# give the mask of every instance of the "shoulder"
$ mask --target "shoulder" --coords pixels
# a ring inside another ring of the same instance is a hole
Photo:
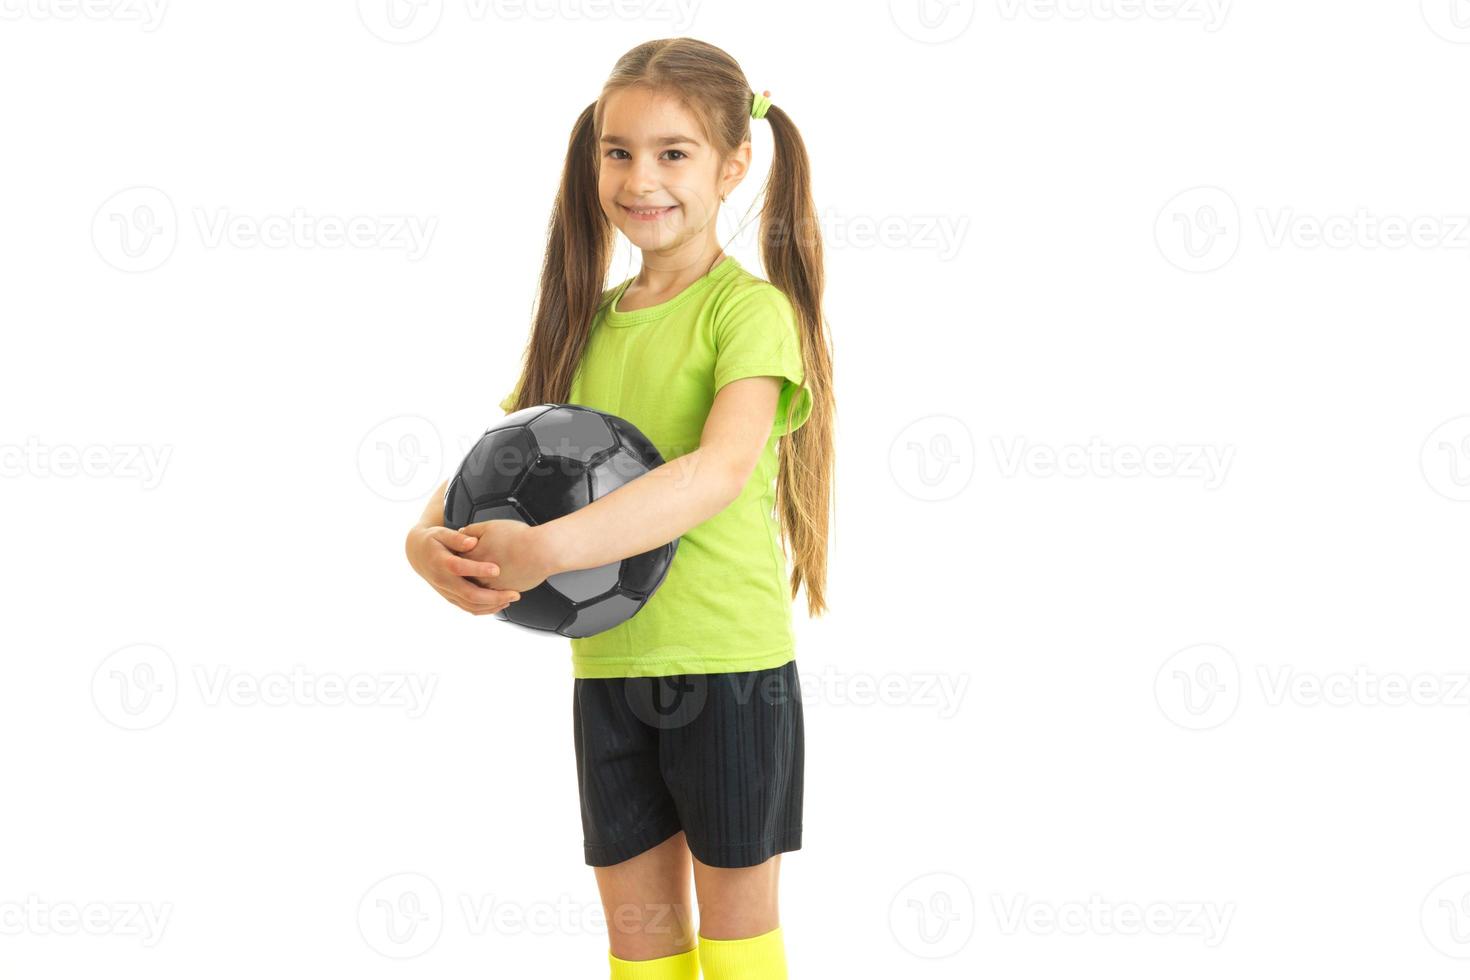
[[[713,320],[717,325],[758,317],[768,317],[780,320],[794,320],[794,310],[787,295],[772,283],[742,268],[717,285],[709,300]]]

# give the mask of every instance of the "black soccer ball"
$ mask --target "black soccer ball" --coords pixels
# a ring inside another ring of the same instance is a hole
[[[664,463],[661,453],[633,424],[619,417],[577,404],[542,404],[513,412],[487,430],[468,453],[447,488],[444,504],[445,526],[457,530],[480,521],[506,519],[537,526],[574,512]],[[653,550],[601,566],[555,574],[494,615],[523,629],[572,637],[588,637],[626,621],[639,611],[665,579],[678,547],[678,538]]]

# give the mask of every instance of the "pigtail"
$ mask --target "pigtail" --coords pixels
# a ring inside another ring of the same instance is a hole
[[[835,399],[832,383],[833,355],[821,308],[824,283],[822,243],[812,195],[810,168],[805,146],[792,120],[774,104],[764,114],[773,134],[774,150],[760,222],[761,258],[769,280],[789,298],[798,318],[806,383],[812,395],[812,412],[804,426],[782,437],[776,492],[779,523],[792,555],[791,598],[805,583],[809,616],[826,610],[825,596],[829,519],[834,510],[834,435]],[[781,425],[789,430],[796,402],[794,398]]]
[[[549,222],[540,286],[530,338],[522,356],[522,368],[513,410],[543,403],[566,401],[589,335],[611,259],[614,232],[599,204],[597,181],[597,101],[582,111],[571,132],[560,185]]]

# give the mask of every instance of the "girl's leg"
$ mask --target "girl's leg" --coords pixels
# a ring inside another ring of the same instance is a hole
[[[787,974],[777,904],[781,852],[800,849],[804,744],[803,715],[794,659],[778,667],[758,671],[695,675],[692,683],[703,684],[705,694],[686,720],[661,732],[661,764],[690,846],[700,918],[698,932],[699,965],[706,980],[784,980]]]
[[[694,869],[700,916],[698,936],[698,958],[705,980],[787,980],[787,970],[777,902],[780,853],[761,864],[743,868],[712,867],[694,859]]]
[[[611,956],[627,961],[653,960],[684,953],[695,949],[697,939],[693,922],[690,888],[691,856],[682,830],[663,842],[629,859],[613,865],[594,868],[607,923]]]
[[[698,933],[701,937],[718,940],[739,939],[758,936],[771,931],[779,925],[778,904],[779,867],[781,855],[778,853],[760,865],[743,868],[726,868],[710,866],[692,858],[699,911]]]

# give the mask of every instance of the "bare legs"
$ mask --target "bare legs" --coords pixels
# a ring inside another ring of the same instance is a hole
[[[779,853],[759,866],[744,868],[718,868],[701,863],[690,854],[683,830],[666,841],[630,859],[609,867],[594,868],[607,922],[611,954],[623,960],[648,960],[674,955],[696,948],[698,934],[711,939],[739,939],[763,934],[779,926],[778,897]],[[696,933],[691,912],[690,885],[691,868],[698,901],[699,921]]]

